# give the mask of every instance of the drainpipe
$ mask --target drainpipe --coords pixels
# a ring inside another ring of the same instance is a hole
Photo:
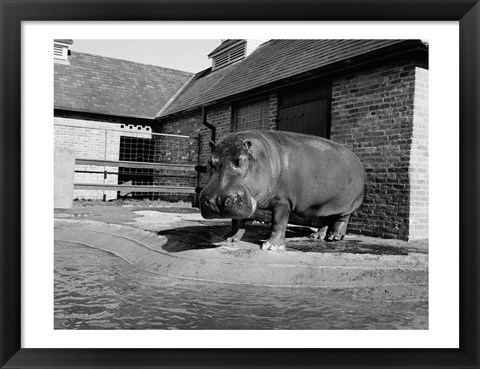
[[[214,143],[215,143],[216,133],[216,127],[208,122],[207,119],[207,114],[205,106],[202,106],[202,124],[211,130],[211,142]],[[213,152],[213,145],[211,145],[211,149]]]
[[[196,195],[194,200],[197,206],[199,206],[199,195],[202,189],[200,186],[200,173],[205,173],[209,171],[206,166],[200,164],[200,134],[198,137],[198,163],[195,167],[197,174],[197,185],[195,189]],[[215,143],[216,127],[207,121],[207,114],[205,106],[202,106],[202,124],[211,130],[211,136],[210,143]],[[210,145],[212,153],[214,149],[214,145]]]

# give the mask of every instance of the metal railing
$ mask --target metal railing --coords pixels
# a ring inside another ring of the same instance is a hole
[[[99,128],[80,123],[72,124],[63,124],[55,123],[55,145],[73,148],[76,152],[74,190],[74,198],[110,200],[129,196],[157,198],[164,194],[180,194],[189,195],[194,194],[199,182],[198,171],[199,137],[193,137],[181,135],[163,134],[151,132],[151,128],[129,125],[119,125],[119,128]]]

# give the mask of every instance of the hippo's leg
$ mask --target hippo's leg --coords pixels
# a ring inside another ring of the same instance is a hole
[[[351,214],[348,215],[340,216],[334,220],[332,226],[330,227],[329,228],[327,233],[326,240],[332,241],[336,241],[343,240],[343,239],[346,234],[346,232],[350,215]]]
[[[262,244],[262,250],[281,251],[285,251],[285,233],[287,228],[289,216],[290,214],[289,205],[284,203],[276,203],[273,209],[272,226],[272,232],[270,237],[267,241]]]
[[[240,241],[243,236],[245,232],[245,223],[246,219],[232,219],[232,227],[229,233],[228,233],[223,236],[223,239],[229,242],[233,242]]]
[[[310,238],[314,239],[318,239],[322,240],[326,238],[327,233],[328,229],[332,225],[332,221],[331,219],[327,217],[322,217],[324,218],[319,218],[319,223],[317,232],[315,232],[309,235]]]

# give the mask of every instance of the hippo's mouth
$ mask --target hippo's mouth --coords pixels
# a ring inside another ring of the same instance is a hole
[[[206,219],[224,218],[235,219],[245,219],[251,217],[255,212],[257,208],[257,202],[254,197],[246,193],[242,196],[237,196],[229,201],[212,201],[205,198],[200,198],[200,208],[202,217]]]

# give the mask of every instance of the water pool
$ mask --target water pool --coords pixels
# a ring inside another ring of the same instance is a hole
[[[428,329],[428,303],[424,301],[393,302],[385,301],[359,300],[353,290],[346,289],[336,290],[306,287],[289,288],[281,287],[267,287],[203,282],[164,277],[137,269],[118,257],[96,249],[61,241],[55,241],[55,256],[54,315],[55,329]]]

